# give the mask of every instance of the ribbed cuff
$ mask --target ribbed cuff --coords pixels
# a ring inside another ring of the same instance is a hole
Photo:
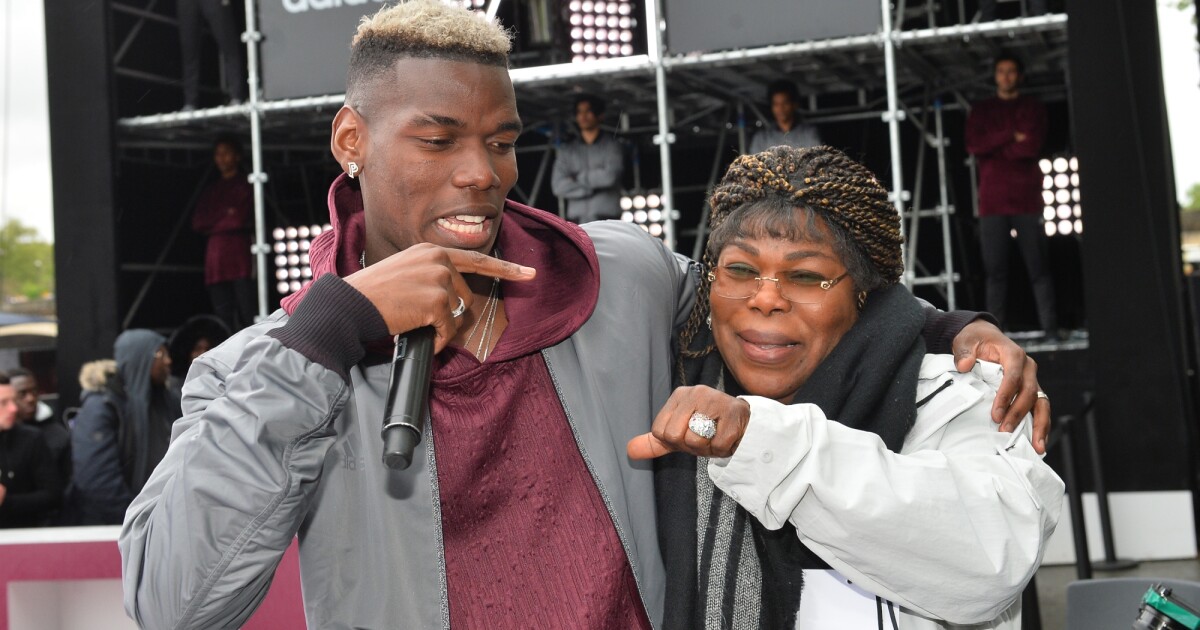
[[[348,381],[348,370],[363,358],[367,342],[388,337],[386,323],[374,305],[361,293],[336,275],[330,273],[322,276],[311,285],[303,299],[284,326],[271,330],[268,334],[311,360],[336,372]]]
[[[998,327],[998,323],[989,313],[957,310],[949,312],[943,312],[931,306],[927,305],[924,310],[925,314],[925,323],[922,334],[927,346],[927,352],[937,354],[953,354],[952,344],[954,339],[966,325],[977,319],[982,319]]]

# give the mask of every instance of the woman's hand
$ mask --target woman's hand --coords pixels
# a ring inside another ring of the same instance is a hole
[[[676,451],[686,452],[696,456],[715,457],[729,457],[734,453],[745,431],[750,418],[750,408],[747,402],[706,386],[691,386],[676,389],[655,419],[650,432],[636,437],[627,443],[627,455],[634,460],[655,458]],[[703,414],[716,421],[716,433],[711,439],[705,438],[689,429],[689,422],[695,412]]]
[[[978,359],[998,363],[1003,369],[1003,379],[998,389],[991,413],[993,421],[999,423],[1001,431],[1011,432],[1017,427],[1021,419],[1032,410],[1034,423],[1032,441],[1036,452],[1044,455],[1051,422],[1051,408],[1048,398],[1036,396],[1040,389],[1037,380],[1037,364],[1024,350],[989,322],[977,319],[965,326],[954,339],[952,344],[957,368],[960,372],[968,372]]]
[[[427,326],[435,328],[435,353],[441,351],[457,334],[461,320],[451,314],[461,299],[466,310],[471,308],[474,296],[462,274],[471,273],[512,281],[526,281],[535,278],[535,269],[505,261],[474,251],[445,248],[429,244],[417,244],[344,278],[348,283],[369,299],[383,317],[390,334],[394,335]]]

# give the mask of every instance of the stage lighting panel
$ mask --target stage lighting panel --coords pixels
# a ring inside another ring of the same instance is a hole
[[[287,226],[274,228],[271,233],[273,239],[272,250],[275,254],[272,260],[275,265],[274,277],[277,281],[276,288],[279,293],[286,295],[300,290],[304,283],[312,279],[312,272],[309,266],[310,260],[308,252],[311,248],[312,240],[327,230],[331,229],[331,225]]]
[[[570,42],[571,58],[574,63],[633,55],[634,30],[637,26],[633,5],[629,2],[609,1],[573,0],[567,4],[568,12],[567,20],[571,27],[570,34]]]
[[[664,220],[664,211],[661,207],[662,199],[660,195],[656,193],[649,194],[623,195],[620,200],[620,205],[623,211],[619,219],[637,225],[651,235],[657,238],[662,238],[665,233]]]
[[[1041,159],[1038,164],[1039,170],[1044,174],[1042,199],[1044,203],[1043,213],[1047,236],[1081,234],[1082,230],[1078,164],[1077,157],[1059,156],[1052,159]]]

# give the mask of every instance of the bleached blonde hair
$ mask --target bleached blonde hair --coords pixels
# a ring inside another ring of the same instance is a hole
[[[503,27],[466,9],[448,5],[438,0],[408,0],[381,9],[373,15],[363,17],[353,38],[347,76],[347,100],[375,78],[387,72],[399,58],[437,58],[507,67],[512,35]]]

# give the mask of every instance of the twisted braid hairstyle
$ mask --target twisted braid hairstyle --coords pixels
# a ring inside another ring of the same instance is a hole
[[[868,169],[836,149],[826,146],[807,148],[777,146],[757,154],[740,156],[733,162],[710,196],[710,237],[703,259],[705,270],[714,268],[721,252],[733,239],[768,238],[805,242],[830,243],[847,268],[856,290],[863,293],[899,282],[903,269],[901,250],[900,217],[888,199],[888,192]],[[710,317],[710,283],[706,273],[701,274],[698,300],[680,336],[680,375],[683,371],[683,360],[706,357],[715,349],[711,340],[693,347],[700,327]]]

